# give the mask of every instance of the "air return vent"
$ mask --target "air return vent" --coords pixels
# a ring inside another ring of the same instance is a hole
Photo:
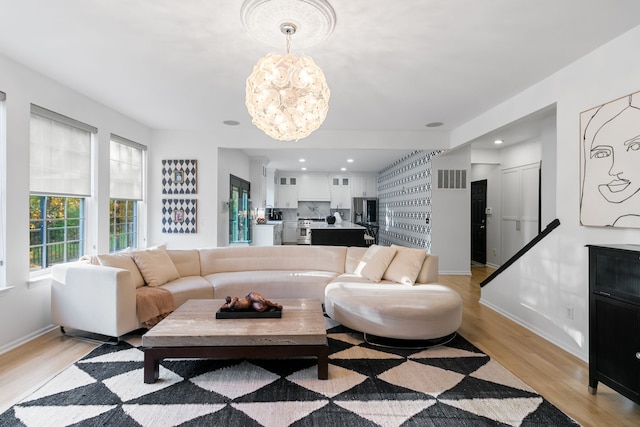
[[[463,169],[464,170],[437,170],[437,189],[467,189],[466,180],[467,174],[467,170]]]

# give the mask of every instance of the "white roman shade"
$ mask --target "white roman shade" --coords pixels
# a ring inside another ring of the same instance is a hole
[[[87,197],[91,195],[91,142],[92,134],[97,132],[96,128],[38,106],[32,104],[31,108],[30,139],[30,191],[34,194],[46,194],[80,197]]]
[[[110,145],[110,198],[114,199],[143,200],[143,153],[146,149],[146,147],[133,141],[112,134]]]

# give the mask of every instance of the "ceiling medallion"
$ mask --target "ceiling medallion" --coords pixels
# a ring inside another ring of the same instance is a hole
[[[298,32],[297,23],[286,21],[279,24],[280,32],[286,36],[286,55],[269,54],[258,61],[246,83],[246,106],[254,124],[272,138],[285,141],[299,140],[319,128],[326,118],[330,93],[323,71],[309,57],[298,57],[290,53],[291,37]],[[280,18],[289,16],[290,11],[283,9],[283,5],[295,6],[291,11],[296,12],[301,3],[308,6],[320,4],[329,8],[334,19],[325,28],[330,28],[323,38],[331,32],[335,23],[335,15],[326,1],[315,0],[285,1],[281,0],[261,1],[247,0],[243,5],[243,21],[246,27],[245,15],[247,11],[252,18],[257,16],[256,8],[250,8],[245,6],[279,5]],[[307,43],[318,43],[318,37],[306,37]],[[303,15],[295,17],[291,21],[305,22]],[[312,7],[314,11],[324,10]]]
[[[316,45],[324,40],[333,32],[336,22],[335,12],[329,3],[325,0],[245,0],[241,8],[241,19],[244,26],[255,39],[271,46],[278,48],[282,46],[282,36],[277,30],[284,22],[294,24],[298,31],[295,41],[297,49],[302,49]]]

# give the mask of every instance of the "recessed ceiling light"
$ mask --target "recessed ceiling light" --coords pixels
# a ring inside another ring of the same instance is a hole
[[[341,171],[346,171],[346,169],[347,168],[343,167],[342,166]]]
[[[503,140],[499,139],[498,139],[493,142],[496,144],[502,144],[503,142]]]
[[[306,167],[302,167],[301,169],[302,171],[306,171],[308,169]]]
[[[226,120],[222,122],[226,125],[232,126],[236,126],[240,124],[240,122],[235,120]]]
[[[425,126],[430,128],[439,127],[443,125],[445,123],[441,122],[432,122],[425,125]]]
[[[306,160],[304,158],[300,158],[299,161],[299,162],[304,163]]]
[[[353,163],[355,161],[352,159],[347,159],[348,164],[349,163]]]

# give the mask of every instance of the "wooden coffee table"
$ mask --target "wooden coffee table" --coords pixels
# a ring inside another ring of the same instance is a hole
[[[159,362],[166,358],[225,358],[298,357],[315,356],[318,360],[318,379],[328,379],[328,345],[321,301],[311,299],[287,299],[275,301],[283,306],[282,318],[216,319],[215,313],[225,300],[189,300],[164,319],[142,336],[142,344],[144,348],[144,383],[154,383],[159,377]]]

